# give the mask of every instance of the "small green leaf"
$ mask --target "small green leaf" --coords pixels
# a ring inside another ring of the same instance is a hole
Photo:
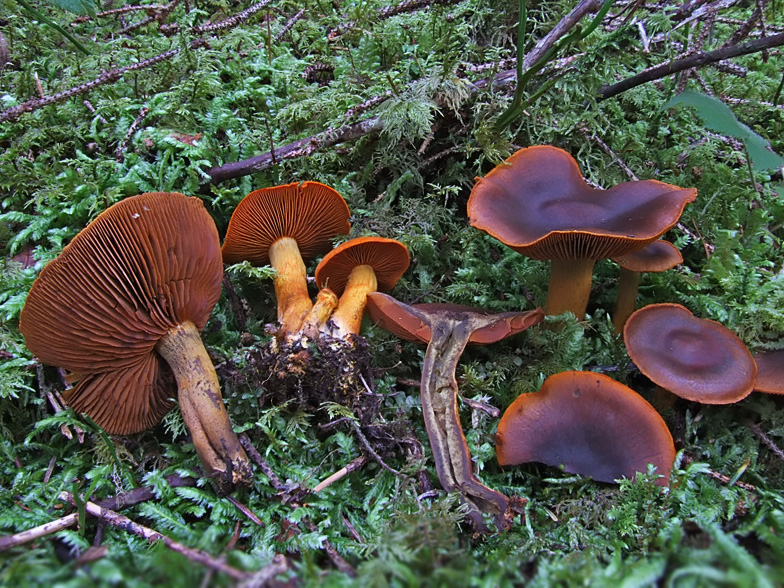
[[[48,3],[73,13],[80,15],[84,15],[95,16],[96,12],[95,2],[92,0],[47,0]]]
[[[686,90],[675,96],[664,105],[665,110],[678,104],[683,104],[695,108],[697,115],[703,120],[705,127],[722,134],[739,139],[744,142],[753,166],[756,170],[772,169],[784,166],[784,158],[772,151],[769,142],[738,120],[730,108],[720,100],[702,93]]]

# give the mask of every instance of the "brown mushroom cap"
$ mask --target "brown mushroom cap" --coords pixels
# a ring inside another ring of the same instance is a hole
[[[539,392],[520,395],[506,411],[498,424],[497,455],[500,465],[514,465],[531,462],[539,462],[554,466],[563,466],[565,470],[605,482],[612,482],[622,477],[633,478],[636,472],[646,472],[648,463],[652,463],[663,477],[656,482],[665,486],[675,457],[673,438],[660,415],[636,392],[604,375],[590,372],[567,371],[548,377]]]
[[[624,329],[624,338],[629,356],[644,375],[661,387],[683,398],[706,404],[728,404],[742,399],[751,392],[757,372],[757,368],[751,355],[743,342],[731,331],[719,323],[695,317],[689,310],[679,304],[653,304],[638,310],[630,316]]]
[[[663,240],[657,240],[637,251],[625,255],[614,257],[613,260],[623,268],[635,272],[662,272],[673,268],[683,262],[683,258],[679,250],[670,242]]]
[[[677,222],[686,204],[696,199],[696,190],[682,188],[653,180],[628,182],[603,190],[593,188],[586,183],[575,160],[566,151],[547,145],[539,145],[520,150],[475,183],[468,202],[468,214],[471,226],[488,233],[513,249],[533,259],[599,259],[615,257],[636,250],[657,239]]]
[[[393,287],[409,267],[410,261],[409,252],[405,245],[396,240],[379,237],[369,236],[349,240],[327,253],[317,267],[315,271],[316,284],[320,287],[328,287],[339,296],[343,293],[348,281],[352,269],[361,265],[368,265],[373,268],[378,284],[378,290],[387,290]]]
[[[295,239],[303,260],[308,260],[330,249],[332,240],[335,236],[348,233],[350,229],[349,218],[350,214],[347,204],[337,191],[323,184],[309,181],[261,189],[250,193],[239,203],[230,220],[222,250],[224,263],[236,263],[247,260],[254,265],[266,265],[270,263],[269,250],[274,242],[284,237]]]
[[[474,315],[497,319],[490,324],[472,332],[468,342],[472,344],[491,344],[523,331],[544,318],[542,310],[498,313],[494,313],[478,308],[461,305],[442,303],[428,303],[408,305],[397,300],[391,296],[381,293],[368,294],[367,310],[372,321],[382,328],[404,340],[428,343],[431,339],[431,325],[438,316],[449,316],[457,318],[463,316]]]
[[[154,350],[159,339],[175,325],[188,321],[202,329],[221,293],[222,262],[217,228],[199,199],[173,193],[149,193],[124,199],[103,212],[65,247],[61,255],[44,268],[30,291],[20,317],[20,327],[29,349],[43,362],[68,369],[79,383],[66,393],[68,404],[78,411],[88,412],[110,434],[126,434],[140,431],[156,424],[171,408],[176,389],[170,368]]]
[[[770,394],[784,394],[784,350],[758,352],[753,356],[758,369],[757,376],[754,385],[754,390],[757,391]]]

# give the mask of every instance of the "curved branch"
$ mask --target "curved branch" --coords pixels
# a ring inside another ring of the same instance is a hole
[[[749,54],[784,45],[784,33],[773,35],[741,44],[728,46],[709,52],[699,52],[652,67],[618,83],[604,86],[599,90],[599,100],[604,100],[615,96],[630,89],[651,81],[688,69],[701,66],[736,57]]]

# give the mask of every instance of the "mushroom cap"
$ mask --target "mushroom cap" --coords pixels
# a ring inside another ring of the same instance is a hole
[[[447,317],[457,320],[464,320],[471,315],[486,318],[488,322],[485,326],[474,331],[469,339],[470,344],[490,344],[523,331],[544,319],[544,312],[540,309],[529,311],[494,313],[478,308],[460,305],[440,303],[431,303],[407,305],[386,294],[376,292],[368,295],[367,310],[372,321],[401,339],[428,343],[431,338],[431,327],[440,317]]]
[[[303,260],[308,260],[331,249],[334,236],[348,233],[350,229],[349,219],[350,213],[347,204],[337,191],[321,183],[308,181],[261,189],[250,193],[240,202],[231,217],[222,249],[224,263],[236,263],[246,260],[257,266],[269,264],[269,249],[274,242],[284,237],[290,237],[296,241]]]
[[[123,199],[103,212],[65,247],[61,255],[44,268],[30,290],[20,318],[20,329],[30,350],[44,363],[64,367],[79,384],[66,392],[67,403],[77,410],[89,412],[100,426],[114,434],[126,434],[154,426],[171,407],[176,388],[170,369],[154,349],[159,339],[176,325],[189,320],[202,329],[221,293],[222,263],[217,228],[200,200],[175,193],[148,193]],[[106,406],[105,413],[89,407]]]
[[[497,437],[497,456],[500,465],[514,465],[530,462],[539,462],[554,466],[563,466],[565,470],[605,482],[612,482],[622,477],[633,478],[636,472],[645,472],[651,462],[664,477],[656,482],[665,486],[675,457],[673,439],[663,420],[653,407],[634,391],[604,375],[591,372],[568,371],[548,377],[539,391],[519,396],[506,411],[499,422]]]
[[[654,180],[636,181],[619,184],[607,190],[595,189],[586,183],[575,160],[566,151],[547,145],[522,148],[482,178],[478,178],[468,200],[468,216],[472,226],[486,232],[516,251],[534,259],[599,259],[616,257],[639,249],[656,240],[677,222],[686,204],[696,199],[696,188],[685,189]]]
[[[683,398],[705,404],[729,404],[740,400],[751,392],[757,372],[757,368],[749,351],[739,337],[718,322],[695,317],[690,311],[681,305],[668,303],[649,305],[638,310],[630,316],[624,329],[624,340],[630,357],[644,375],[661,387]]]
[[[758,352],[753,356],[758,369],[757,376],[754,385],[754,390],[757,391],[770,394],[784,394],[784,350],[775,350]]]
[[[683,258],[679,250],[670,242],[663,240],[657,240],[639,250],[625,255],[614,257],[613,260],[625,269],[635,272],[661,272],[669,270],[683,262]]]
[[[378,290],[387,290],[392,288],[409,267],[410,261],[409,252],[405,245],[396,240],[379,237],[370,236],[352,239],[345,242],[325,255],[315,270],[315,277],[318,287],[328,287],[340,297],[346,286],[352,269],[361,265],[368,265],[373,268],[378,284]]]

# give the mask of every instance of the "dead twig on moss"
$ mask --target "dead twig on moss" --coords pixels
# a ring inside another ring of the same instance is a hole
[[[312,493],[317,493],[325,489],[348,474],[362,467],[367,461],[367,459],[363,454],[351,461],[345,466],[326,478],[312,489]]]
[[[141,108],[139,113],[136,118],[130,126],[123,141],[118,147],[115,153],[115,160],[122,163],[124,159],[124,153],[130,142],[138,127],[149,112],[149,108],[145,106]]]
[[[10,549],[16,546],[24,544],[71,527],[78,523],[78,513],[74,513],[36,527],[11,535],[0,537],[0,552]],[[156,495],[153,489],[146,487],[141,487],[101,501],[96,504],[100,507],[112,510],[118,510],[154,499]],[[196,481],[192,478],[186,478],[174,475],[164,477],[171,487],[195,486]]]
[[[617,83],[603,86],[599,91],[598,100],[606,100],[640,85],[656,80],[687,69],[703,66],[727,59],[745,55],[784,45],[784,32],[741,44],[721,48],[717,50],[706,52],[699,52],[652,67]]]
[[[214,557],[206,552],[185,545],[148,527],[142,525],[110,509],[106,509],[91,501],[84,501],[84,507],[87,513],[109,524],[141,537],[151,542],[161,541],[170,549],[184,556],[190,560],[225,574],[235,580],[242,581],[250,578],[251,574],[228,565],[222,559]],[[68,492],[62,492],[58,497],[72,506],[77,506],[73,495]]]

